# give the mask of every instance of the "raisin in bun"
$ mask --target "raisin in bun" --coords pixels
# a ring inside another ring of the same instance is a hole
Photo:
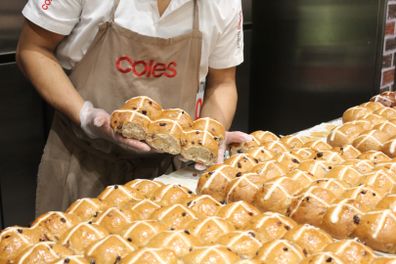
[[[194,161],[205,165],[210,166],[216,163],[218,157],[218,153],[220,141],[219,142],[220,138],[215,136],[209,132],[204,130],[199,130],[192,129],[188,130],[185,130],[181,138],[181,144],[182,148],[181,150],[181,154],[185,159]]]
[[[163,109],[160,114],[159,118],[156,119],[162,119],[160,118],[166,119],[170,119],[176,121],[183,129],[187,128],[192,127],[193,123],[193,121],[191,117],[187,112],[182,109],[176,108],[171,108],[167,109]]]
[[[91,222],[82,222],[69,230],[60,238],[59,244],[63,245],[71,250],[76,254],[83,254],[86,248],[95,242],[109,235],[108,231],[105,228]]]
[[[263,147],[255,147],[250,149],[247,152],[245,152],[253,158],[256,159],[260,162],[262,162],[270,160],[274,158],[274,154],[270,151]]]
[[[387,155],[380,151],[372,150],[370,150],[363,153],[358,156],[358,159],[364,159],[373,161],[375,164],[379,162],[384,162],[391,161],[391,158],[387,156]]]
[[[221,244],[225,246],[238,255],[241,259],[252,259],[256,254],[262,245],[262,243],[257,237],[256,233],[250,229],[246,231],[234,231],[222,236],[218,239],[217,243]]]
[[[326,176],[326,178],[332,178],[340,180],[350,186],[344,186],[347,187],[356,186],[360,183],[362,182],[363,176],[354,166],[350,165],[337,165],[332,168]]]
[[[342,198],[351,198],[357,200],[363,206],[363,210],[369,210],[374,208],[385,195],[379,191],[372,187],[362,185],[360,186],[349,189],[344,193]]]
[[[324,249],[324,251],[333,253],[345,262],[352,264],[369,264],[375,257],[373,250],[359,242],[355,240],[349,239],[347,240],[340,240],[329,245]]]
[[[296,154],[302,158],[304,160],[314,159],[316,157],[317,153],[316,151],[312,149],[307,147],[302,147],[304,148],[293,149],[291,152],[291,153]]]
[[[184,263],[195,264],[210,264],[214,263],[219,264],[225,264],[234,263],[241,259],[236,254],[229,250],[226,246],[220,245],[213,245],[211,246],[206,246],[198,247],[194,248],[191,252],[182,258]]]
[[[321,251],[328,245],[334,241],[330,235],[324,231],[318,228],[307,224],[299,225],[287,232],[283,238],[288,240],[293,241],[302,248],[304,252],[308,252],[308,254],[313,254]]]
[[[250,134],[252,140],[241,143],[237,143],[231,144],[231,146],[230,151],[232,155],[239,153],[245,153],[252,149],[252,148],[256,148],[261,146],[265,143],[269,142],[278,141],[279,139],[280,138],[271,132],[258,130],[251,133]]]
[[[254,205],[258,207],[261,211],[268,211],[277,212],[285,215],[293,199],[295,194],[301,191],[301,186],[294,180],[288,177],[280,177],[265,183],[259,190],[256,194],[254,201]]]
[[[345,161],[345,160],[337,151],[331,150],[326,150],[318,152],[317,151],[316,158],[316,159],[321,160],[323,160],[330,164],[335,164],[333,165],[339,164]]]
[[[222,217],[227,220],[231,222],[237,229],[243,229],[249,222],[251,218],[255,216],[260,214],[260,211],[255,207],[250,204],[243,201],[240,201],[236,202],[230,203],[220,208],[217,214],[217,216]]]
[[[121,233],[122,237],[129,242],[130,242],[139,247],[143,247],[156,235],[160,232],[166,229],[160,221],[156,220],[139,220],[133,222],[124,229]]]
[[[162,109],[161,105],[156,102],[152,99],[146,96],[138,96],[132,98],[128,100],[122,105],[121,105],[120,109],[127,110],[133,110],[143,114],[144,115],[148,116],[149,118],[153,120],[158,118],[158,117],[161,113]]]
[[[88,260],[92,263],[100,264],[113,263],[117,263],[127,255],[137,250],[137,247],[120,236],[118,235],[110,235],[94,243],[85,250],[85,255]]]
[[[54,211],[55,212],[48,212],[42,215],[35,219],[35,220],[32,224],[32,229],[36,230],[36,231],[40,232],[40,237],[44,237],[50,241],[58,241],[61,236],[69,230],[69,229],[81,221],[76,215],[72,214],[67,214],[62,212],[58,212]]]
[[[319,252],[317,253],[307,257],[306,259],[301,262],[301,264],[347,264],[347,262],[345,262],[333,253],[331,252]]]
[[[158,248],[151,248],[145,247],[147,248],[143,248],[131,253],[127,256],[122,261],[123,264],[165,264],[163,263],[172,264],[179,264],[179,263],[178,259],[173,250]]]
[[[152,216],[152,219],[160,221],[164,226],[170,230],[175,229],[173,230],[180,229],[185,229],[188,224],[192,221],[198,219],[197,215],[191,210],[185,206],[181,204],[175,204],[169,206],[163,207],[155,212]]]
[[[144,197],[138,193],[131,192],[127,187],[120,185],[111,185],[107,187],[99,194],[98,198],[99,200],[104,202],[108,207],[116,207],[121,205],[122,203],[130,201],[138,201],[144,199]]]
[[[94,223],[99,225],[103,227],[111,233],[115,234],[119,234],[125,227],[134,221],[140,219],[139,215],[135,211],[128,209],[130,208],[120,209],[117,207],[110,207],[105,211],[101,213],[96,217],[93,220]]]
[[[360,203],[354,199],[343,199],[337,203],[330,206],[325,213],[321,227],[328,232],[334,237],[338,239],[345,239],[351,236],[360,222],[361,217],[364,215],[364,206]]]
[[[162,248],[168,249],[174,251],[177,257],[182,257],[188,254],[192,250],[196,247],[200,246],[201,242],[193,235],[187,230],[178,230],[174,231],[164,231],[154,236],[147,245],[147,247],[152,248]]]
[[[301,157],[297,154],[293,154],[289,152],[285,152],[279,155],[278,154],[277,160],[282,167],[288,172],[298,168],[303,158]]]
[[[276,240],[269,242],[265,243],[259,251],[257,256],[257,260],[261,261],[261,263],[283,264],[286,263],[292,264],[296,263],[300,263],[306,256],[304,253],[302,248],[295,243],[291,241],[283,239],[278,239],[280,240]]]
[[[345,159],[345,160],[354,159],[355,159],[362,153],[352,145],[347,145],[342,147],[338,147],[332,148],[336,151],[341,155],[341,157]]]
[[[294,180],[299,184],[301,188],[306,188],[311,185],[311,184],[315,179],[310,173],[297,169],[286,174],[286,176]]]
[[[257,148],[261,146],[261,142],[255,137],[251,134],[250,133],[252,140],[243,142],[244,143],[232,143],[230,146],[230,151],[231,155],[239,154],[242,153],[246,153],[253,149]]]
[[[267,161],[261,162],[254,166],[250,171],[261,175],[267,180],[269,180],[274,179],[278,177],[283,176],[287,173],[287,169],[283,167],[280,163],[275,160],[269,160]]]
[[[215,165],[208,168],[207,172],[203,173],[200,177],[198,181],[197,188],[197,194],[208,194],[212,196],[219,201],[225,201],[225,197],[226,195],[225,190],[229,182],[238,175],[239,176],[243,174],[237,169],[228,165]]]
[[[355,230],[354,234],[358,237],[373,249],[389,253],[396,253],[396,214],[389,209],[385,210],[374,211],[368,212],[362,216],[360,223]]]
[[[50,242],[40,242],[29,247],[23,250],[21,254],[15,259],[15,263],[22,264],[31,264],[48,263],[56,260],[59,258],[67,256],[73,254],[72,251],[54,242]],[[9,263],[14,263],[13,261]]]
[[[229,165],[237,169],[238,171],[243,172],[247,172],[251,170],[252,170],[253,167],[258,164],[258,160],[254,158],[249,155],[245,154],[234,154],[236,155],[232,155],[229,159],[225,160],[224,164]]]
[[[203,244],[212,244],[216,242],[220,237],[226,234],[235,230],[234,225],[229,221],[221,217],[214,216],[210,216],[202,220],[202,219],[197,220],[193,221],[188,225],[186,229],[194,236],[200,239]]]
[[[74,215],[78,216],[81,221],[88,221],[92,219],[92,218],[96,216],[106,208],[106,205],[98,199],[96,198],[83,198],[77,200],[73,203],[71,205],[66,211],[66,213],[74,214]]]
[[[120,134],[124,137],[139,140],[145,140],[147,133],[147,129],[152,120],[148,116],[141,113],[137,111],[125,109],[119,109],[112,112],[110,121],[110,125],[114,132]]]
[[[255,173],[246,173],[241,176],[231,180],[227,186],[226,193],[226,202],[231,202],[243,200],[249,203],[253,202],[256,194],[263,184],[265,183],[266,179],[260,175]]]
[[[198,195],[200,196],[193,197],[185,200],[183,203],[188,208],[195,212],[198,216],[203,217],[213,216],[216,215],[217,211],[222,207],[222,205],[219,201],[215,200],[212,196],[208,195]]]
[[[223,141],[225,136],[225,129],[223,125],[221,123],[214,119],[207,117],[203,117],[205,118],[200,118],[194,121],[192,125],[192,129],[195,130],[207,131],[217,138],[218,141]]]
[[[254,216],[246,227],[255,231],[259,240],[263,243],[282,238],[286,233],[297,225],[295,221],[290,218],[278,213],[268,212]]]
[[[169,153],[175,155],[181,153],[181,139],[184,132],[182,126],[175,120],[170,119],[166,119],[161,117],[161,118],[154,121],[150,123],[147,129],[147,133],[146,140],[147,144],[153,148],[161,152]]]
[[[142,196],[149,199],[153,198],[153,193],[159,188],[163,186],[164,186],[164,184],[158,181],[149,180],[145,179],[136,179],[129,182],[124,185],[130,192],[134,193],[138,193]]]
[[[166,185],[162,186],[155,191],[153,195],[153,201],[157,203],[162,206],[167,206],[176,204],[181,202],[188,198],[192,197],[193,192],[184,187],[180,185],[173,185],[169,184],[171,185]]]
[[[318,179],[312,182],[311,185],[312,186],[317,186],[328,190],[332,192],[336,197],[339,197],[351,186],[344,181],[338,179],[330,178],[326,178],[324,179]]]
[[[311,187],[302,191],[300,195],[296,196],[293,200],[288,210],[289,214],[296,222],[301,223],[306,223],[311,224],[319,227],[322,223],[324,215],[329,207],[337,200],[336,196],[330,191],[326,189],[316,186]]]
[[[316,178],[324,178],[327,174],[333,167],[332,165],[324,161],[320,160],[306,160],[301,162],[298,168],[299,169],[303,171],[305,171],[309,173]]]

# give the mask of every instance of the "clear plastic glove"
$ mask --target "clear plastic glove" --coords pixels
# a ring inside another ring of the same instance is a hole
[[[243,132],[237,131],[232,131],[228,132],[228,130],[225,134],[225,138],[221,145],[219,146],[218,157],[217,163],[220,164],[224,162],[224,158],[225,152],[229,145],[235,143],[241,143],[253,140],[252,136]],[[196,170],[202,171],[206,169],[207,168],[206,166],[202,164],[196,163],[194,166]]]
[[[151,150],[150,146],[144,143],[137,140],[129,139],[123,137],[113,132],[112,128],[110,126],[110,116],[105,110],[98,108],[94,108],[91,102],[85,101],[80,111],[80,117],[81,127],[86,134],[92,139],[96,139],[100,138],[114,143],[125,149],[141,152],[147,152]]]

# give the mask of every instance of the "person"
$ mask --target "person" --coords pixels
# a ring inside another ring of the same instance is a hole
[[[110,1],[94,0],[29,0],[22,12],[26,19],[19,39],[16,56],[18,65],[40,94],[55,110],[53,122],[39,168],[36,195],[36,215],[52,210],[65,210],[70,203],[79,198],[95,196],[108,185],[124,183],[135,178],[154,178],[172,169],[172,158],[168,155],[156,152],[143,142],[124,138],[113,133],[109,125],[110,113],[128,99],[138,95],[147,95],[165,107],[178,107],[184,109],[194,116],[207,116],[217,119],[229,130],[236,109],[237,95],[235,79],[235,67],[243,62],[243,41],[241,1],[237,0],[202,1],[198,0],[154,0],[136,1],[114,0]],[[246,141],[250,139],[248,135],[237,131],[226,133],[226,141],[220,148],[222,153],[229,143]],[[203,105],[201,100],[204,86],[205,86]],[[197,94],[201,96],[196,104]]]

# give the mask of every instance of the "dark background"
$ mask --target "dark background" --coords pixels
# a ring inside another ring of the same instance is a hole
[[[243,0],[244,16],[245,62],[237,69],[237,79],[239,96],[238,107],[232,129],[246,131],[261,129],[283,134],[295,132],[312,126],[318,123],[339,117],[347,107],[367,100],[371,94],[378,93],[383,33],[383,0],[303,0],[295,1],[279,0],[275,1]],[[23,19],[20,13],[27,0],[0,1],[0,87],[1,91],[0,116],[1,120],[0,149],[1,170],[0,179],[0,225],[3,227],[11,225],[28,225],[34,218],[34,206],[37,169],[50,124],[51,111],[20,72],[15,64],[15,47]]]

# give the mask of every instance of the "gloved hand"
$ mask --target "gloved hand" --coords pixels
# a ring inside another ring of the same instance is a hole
[[[85,101],[80,111],[80,119],[81,127],[88,136],[93,139],[101,138],[114,143],[122,147],[123,148],[136,151],[147,152],[151,150],[150,146],[144,143],[137,140],[129,139],[125,138],[118,134],[114,133],[110,125],[110,116],[105,110],[98,108],[94,108],[91,102]]]
[[[234,131],[228,132],[228,130],[225,134],[225,138],[221,145],[219,146],[218,157],[217,163],[220,164],[224,162],[224,155],[226,150],[230,144],[237,143],[241,143],[253,140],[252,136],[243,132],[238,131]],[[206,166],[198,163],[194,164],[195,169],[196,169],[201,171],[206,169]]]

